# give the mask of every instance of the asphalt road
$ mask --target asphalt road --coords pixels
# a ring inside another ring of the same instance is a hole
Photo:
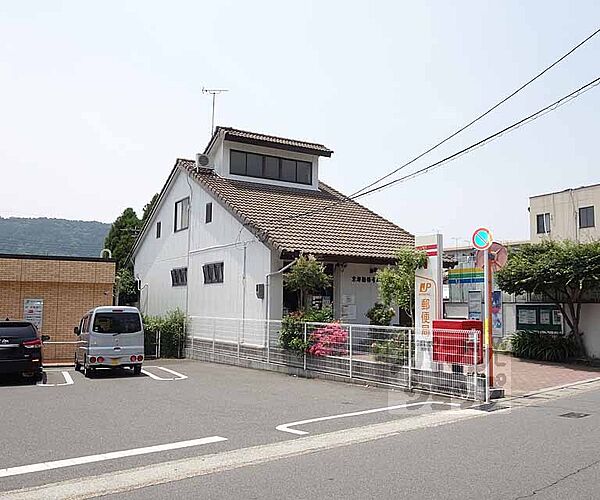
[[[273,373],[192,361],[161,361],[153,363],[185,375],[185,380],[160,380],[156,378],[179,378],[149,364],[147,369],[155,378],[122,373],[101,375],[91,380],[72,370],[49,369],[45,386],[20,385],[10,381],[0,381],[1,420],[0,435],[3,451],[0,455],[0,495],[4,491],[93,476],[178,459],[223,452],[293,439],[298,436],[275,429],[281,424],[406,404],[417,404],[412,407],[308,423],[297,427],[313,435],[366,425],[412,418],[432,411],[431,407],[422,405],[428,401],[449,401],[442,398],[430,398],[403,392],[317,380],[310,380]],[[38,464],[214,437],[226,438],[217,442],[130,456],[99,460],[92,463],[63,466],[48,471]],[[444,405],[435,405],[436,410],[449,409]],[[24,470],[14,468],[32,466]]]
[[[335,499],[361,498],[476,499],[600,499],[600,388],[564,398],[547,401],[541,397],[535,405],[488,413],[480,418],[471,418],[447,425],[412,430],[378,440],[273,461],[128,492],[127,499],[189,499],[193,498],[224,499],[238,498],[263,500],[287,498],[302,499],[328,498]],[[589,414],[582,418],[567,418],[562,415],[569,412]],[[111,494],[102,498],[113,500],[124,497]]]

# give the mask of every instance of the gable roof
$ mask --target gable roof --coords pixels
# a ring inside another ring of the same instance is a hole
[[[331,157],[333,151],[321,144],[280,137],[236,129],[229,127],[217,126],[204,152],[206,155],[215,143],[220,134],[224,135],[223,139],[229,141],[292,151],[320,156]]]
[[[395,250],[403,246],[415,246],[413,235],[321,182],[318,190],[313,190],[283,187],[260,183],[228,179],[219,176],[211,169],[197,169],[193,160],[178,159],[175,165],[185,171],[202,186],[209,191],[230,211],[261,239],[282,253],[293,254],[302,252],[340,260],[378,262],[393,262]]]

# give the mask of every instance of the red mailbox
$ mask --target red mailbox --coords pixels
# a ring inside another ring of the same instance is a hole
[[[433,361],[454,364],[473,365],[474,359],[474,340],[472,330],[477,331],[477,364],[483,363],[483,322],[479,320],[433,320]]]

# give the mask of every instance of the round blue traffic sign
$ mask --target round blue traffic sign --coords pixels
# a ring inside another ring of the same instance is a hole
[[[487,249],[492,245],[493,241],[492,235],[489,229],[485,228],[478,228],[473,234],[472,238],[472,242],[474,247],[479,250],[483,250]]]

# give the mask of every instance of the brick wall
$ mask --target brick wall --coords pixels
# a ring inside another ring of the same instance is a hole
[[[80,318],[91,308],[103,305],[111,305],[113,301],[113,288],[115,276],[115,263],[108,261],[67,260],[54,259],[11,258],[0,257],[0,320],[5,318],[18,319],[23,318],[24,299],[43,299],[43,308],[42,333],[51,336],[51,341],[74,341],[73,327],[78,325]],[[61,345],[47,344],[44,349],[45,353],[45,362],[68,361],[73,359],[73,345]]]

